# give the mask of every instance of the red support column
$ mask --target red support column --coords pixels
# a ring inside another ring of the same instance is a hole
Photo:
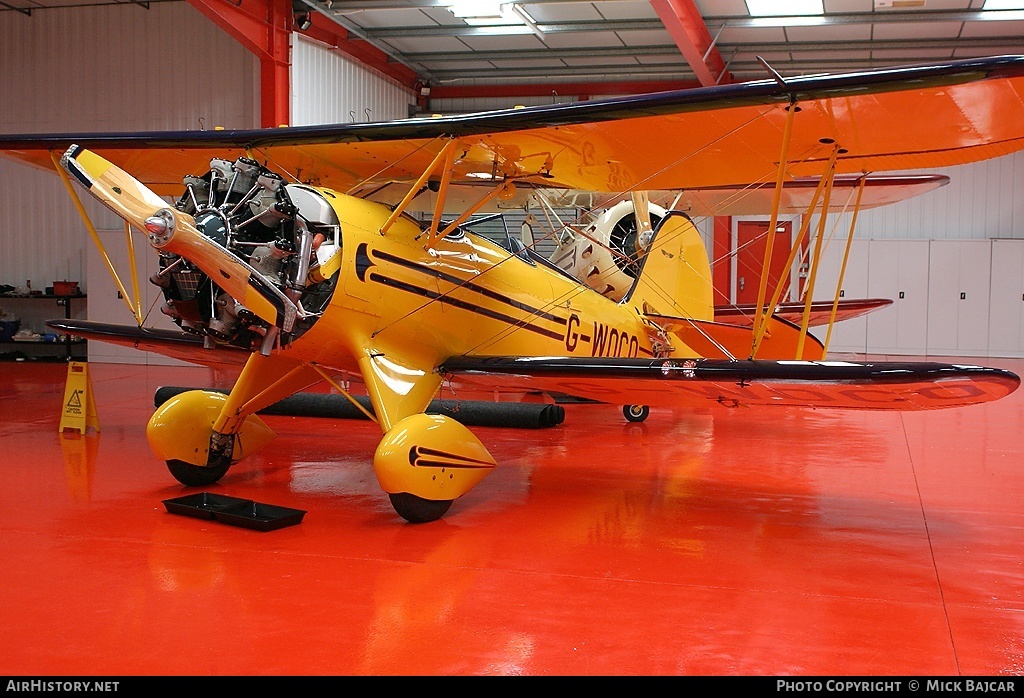
[[[293,20],[291,0],[238,0],[237,4],[226,0],[187,0],[190,4],[258,57],[260,61],[260,78],[261,126],[266,128],[288,125],[290,120],[290,44]]]
[[[731,302],[731,272],[732,250],[732,216],[714,216],[712,256],[713,302],[716,306]]]

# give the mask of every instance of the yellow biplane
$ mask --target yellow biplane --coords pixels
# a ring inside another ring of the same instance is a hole
[[[124,332],[71,320],[59,326],[76,334],[129,343],[201,363],[244,363],[230,393],[190,390],[159,406],[146,428],[153,452],[185,486],[208,486],[274,436],[257,412],[322,380],[351,398],[348,380],[363,383],[383,437],[372,459],[378,481],[399,515],[411,522],[434,521],[496,466],[479,438],[452,417],[424,413],[444,385],[568,395],[642,410],[649,406],[797,406],[892,410],[956,407],[1000,399],[1019,387],[1016,374],[991,368],[923,362],[858,363],[826,360],[826,346],[808,332],[813,311],[809,294],[797,323],[777,316],[782,288],[771,289],[764,273],[752,315],[734,323],[716,316],[708,254],[691,217],[669,204],[652,225],[646,193],[727,187],[737,182],[770,182],[772,227],[779,214],[787,182],[815,177],[812,200],[825,206],[836,178],[851,175],[863,184],[871,173],[948,166],[1003,155],[1024,147],[1024,57],[998,57],[853,74],[770,80],[581,103],[402,121],[258,130],[0,137],[2,154],[59,172],[84,215],[75,182],[144,234],[158,254],[165,309],[184,332]],[[506,248],[466,230],[472,215],[525,189],[573,190],[631,196],[637,224],[631,284],[616,299],[594,289],[527,245]],[[366,192],[398,186],[405,192],[397,202],[380,203]],[[411,216],[414,204],[429,215]]]

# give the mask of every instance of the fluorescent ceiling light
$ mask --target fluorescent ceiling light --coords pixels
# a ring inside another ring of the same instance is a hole
[[[526,12],[517,3],[506,0],[456,0],[450,4],[447,9],[456,17],[460,18],[471,26],[487,27],[493,25],[520,25],[507,32],[495,32],[513,34],[526,33],[518,30],[525,24],[531,31],[540,35],[539,29]]]
[[[823,16],[783,16],[781,17],[755,17],[751,19],[751,25],[759,27],[767,27],[810,26],[823,25],[827,23],[827,19]]]
[[[480,18],[495,17],[499,18],[502,16],[501,7],[503,3],[491,0],[463,0],[454,2],[447,8],[454,16],[462,18]]]
[[[749,14],[756,17],[773,16],[812,15],[824,15],[823,0],[745,0]]]
[[[982,10],[1011,10],[1024,9],[1024,0],[985,0]]]

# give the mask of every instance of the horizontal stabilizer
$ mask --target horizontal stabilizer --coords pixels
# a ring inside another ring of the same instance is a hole
[[[717,359],[745,359],[751,356],[754,334],[752,324],[736,324],[713,322],[651,314],[646,314],[646,318],[679,337],[688,347],[701,357]],[[806,334],[803,342],[802,355],[798,357],[799,338],[799,328],[790,322],[776,317],[771,317],[757,351],[757,359],[776,360],[802,359],[816,361],[824,358],[824,346],[812,335]]]
[[[867,299],[840,299],[836,305],[836,322],[861,316],[889,306],[894,302],[890,299],[871,298]],[[714,308],[714,317],[716,322],[752,325],[756,311],[756,305],[719,305]],[[809,328],[828,324],[833,309],[833,301],[812,301],[809,314]],[[800,324],[805,308],[804,302],[780,303],[775,309],[773,315],[798,325]]]
[[[1006,370],[974,366],[923,362],[766,361],[757,360],[588,358],[458,357],[447,361],[438,369],[456,383],[493,389],[527,389],[568,394],[612,404],[697,408],[710,406],[747,407],[776,406],[886,410],[921,410],[956,407],[988,402],[1004,397],[1019,388],[1019,376]]]

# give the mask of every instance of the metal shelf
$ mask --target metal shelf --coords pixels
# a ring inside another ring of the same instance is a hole
[[[69,295],[40,294],[25,296],[0,296],[0,304],[5,304],[11,301],[51,301],[64,308],[64,319],[71,319],[71,312],[72,300],[87,300],[87,294]],[[63,345],[64,349],[63,360],[70,361],[76,357],[71,348],[87,344],[85,339],[73,340],[68,334],[62,342],[26,341],[18,341],[0,342],[0,345],[7,346],[14,345],[28,347],[53,346]],[[43,356],[34,357],[44,359],[49,357]],[[0,351],[2,355],[8,352]]]

